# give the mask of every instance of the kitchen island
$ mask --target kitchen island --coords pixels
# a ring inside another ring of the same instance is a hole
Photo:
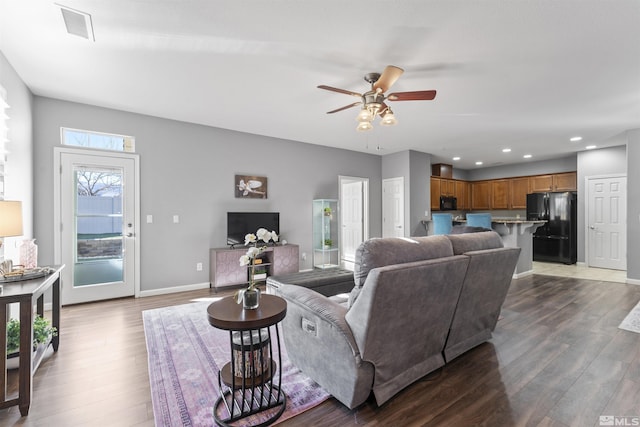
[[[492,217],[491,223],[492,230],[496,231],[501,237],[505,247],[518,247],[522,249],[514,273],[514,279],[533,273],[533,233],[541,226],[547,222],[543,220],[525,220],[518,218],[510,218]],[[452,222],[454,228],[453,233],[460,232],[455,226],[462,226],[466,225],[466,219],[455,217]],[[433,234],[433,224],[431,220],[423,220],[422,222],[428,234]]]
[[[533,269],[533,234],[538,227],[546,223],[544,220],[538,220],[532,221],[509,218],[492,218],[492,229],[498,233],[502,238],[503,242],[506,247],[520,247],[521,251],[514,274],[515,279],[532,273]]]

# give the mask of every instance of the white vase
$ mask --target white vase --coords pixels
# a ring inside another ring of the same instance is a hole
[[[20,248],[20,264],[24,266],[23,268],[28,269],[32,269],[37,267],[37,246],[35,243],[35,239],[25,239],[22,244]]]

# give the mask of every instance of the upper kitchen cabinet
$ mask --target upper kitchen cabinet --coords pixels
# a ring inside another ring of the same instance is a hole
[[[491,209],[509,209],[509,179],[499,179],[495,180],[490,180],[491,190]]]
[[[577,188],[577,176],[576,172],[570,172],[566,173],[563,173],[533,176],[529,177],[530,192],[564,191],[575,191]]]
[[[471,182],[472,204],[471,209],[475,210],[484,209],[491,209],[491,181],[477,181]]]
[[[509,180],[510,204],[510,209],[526,209],[526,195],[530,192],[529,187],[529,177],[522,177],[520,178],[513,178]]]

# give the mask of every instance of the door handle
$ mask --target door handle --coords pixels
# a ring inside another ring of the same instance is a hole
[[[134,237],[134,234],[130,232],[126,234],[126,237]]]
[[[597,229],[596,228],[595,226],[590,226],[589,228],[593,230]]]

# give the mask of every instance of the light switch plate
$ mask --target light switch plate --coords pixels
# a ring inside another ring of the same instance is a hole
[[[146,218],[146,222],[150,224],[151,223],[153,223],[153,216],[151,215],[147,215]]]
[[[180,222],[179,217],[179,215],[174,215],[173,218],[173,223],[177,223],[176,224]]]

